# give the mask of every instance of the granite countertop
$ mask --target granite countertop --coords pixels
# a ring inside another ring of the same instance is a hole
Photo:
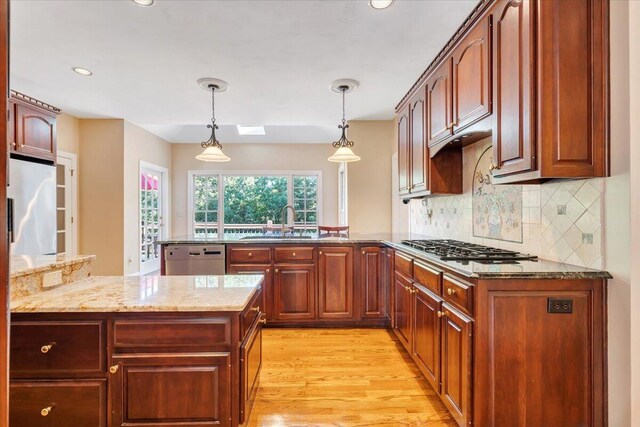
[[[11,300],[11,311],[15,313],[38,312],[191,312],[242,311],[259,288],[263,279],[263,275],[225,275],[221,276],[92,276],[58,288],[46,291],[27,297]]]
[[[35,256],[19,255],[10,257],[10,277],[13,278],[58,268],[86,261],[96,259],[95,255],[79,255],[75,256],[61,255],[41,255]]]

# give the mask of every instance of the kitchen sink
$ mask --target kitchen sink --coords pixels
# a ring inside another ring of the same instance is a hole
[[[310,235],[294,236],[269,235],[251,235],[247,236],[240,237],[240,240],[261,240],[265,239],[282,240],[311,239],[315,236]]]

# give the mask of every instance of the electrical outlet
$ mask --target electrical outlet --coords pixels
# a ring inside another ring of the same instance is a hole
[[[548,298],[548,313],[553,313],[568,314],[572,313],[573,303],[572,299],[564,299]]]

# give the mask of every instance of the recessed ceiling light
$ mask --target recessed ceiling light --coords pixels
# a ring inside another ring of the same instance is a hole
[[[92,74],[93,73],[89,70],[85,68],[79,67],[73,67],[72,70],[78,74],[85,76],[91,76]]]
[[[135,3],[140,6],[147,7],[151,6],[154,4],[155,0],[131,0]]]
[[[265,131],[264,126],[247,126],[237,125],[237,128],[239,135],[265,135]]]
[[[395,0],[369,0],[369,3],[372,8],[379,10],[387,8],[393,4]]]

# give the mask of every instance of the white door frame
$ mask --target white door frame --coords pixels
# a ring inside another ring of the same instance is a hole
[[[160,195],[160,207],[162,219],[158,235],[159,239],[163,239],[167,237],[168,233],[168,228],[170,224],[169,207],[170,202],[169,195],[169,169],[147,162],[140,160],[139,165],[137,179],[137,199],[138,219],[137,223],[138,235],[138,245],[137,249],[139,258],[138,262],[140,275],[148,274],[159,269],[161,264],[158,264],[157,269],[149,270],[148,266],[143,264],[140,252],[142,245],[140,229],[141,219],[140,176],[144,170],[151,171],[159,174],[160,178],[159,184],[161,188]]]
[[[70,256],[76,256],[78,252],[78,234],[77,230],[78,218],[78,165],[77,154],[64,151],[58,149],[57,156],[57,163],[64,164],[69,172],[67,176],[68,182],[65,179],[65,199],[69,195],[65,205],[66,209],[65,220],[65,253]]]

